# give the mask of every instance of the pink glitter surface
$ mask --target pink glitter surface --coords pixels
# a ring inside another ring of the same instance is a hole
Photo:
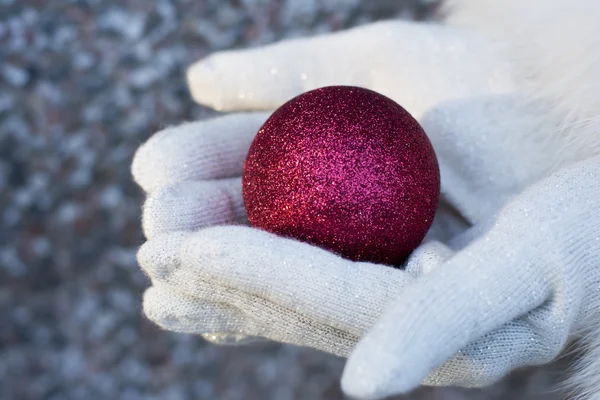
[[[291,100],[276,110],[260,129],[250,148],[244,167],[243,196],[250,223],[254,226],[282,236],[290,237],[322,247],[352,260],[398,265],[419,245],[430,227],[437,208],[440,191],[440,179],[438,163],[430,141],[416,120],[398,104],[381,94],[362,88],[342,86],[331,86],[310,91]]]

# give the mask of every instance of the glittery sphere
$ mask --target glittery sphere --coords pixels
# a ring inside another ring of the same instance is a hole
[[[432,145],[416,120],[398,104],[383,95],[359,87],[333,86],[309,91],[291,100],[276,110],[260,129],[251,146],[244,166],[243,183],[243,197],[250,223],[254,226],[276,234],[294,238],[317,245],[352,260],[398,265],[417,247],[430,227],[437,208],[440,190],[439,166]]]

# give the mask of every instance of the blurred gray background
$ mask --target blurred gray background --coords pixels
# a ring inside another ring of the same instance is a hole
[[[0,399],[205,399],[232,400],[343,399],[338,383],[344,361],[310,350],[273,344],[234,348],[215,347],[196,337],[160,331],[141,315],[140,297],[148,282],[136,266],[135,253],[143,238],[139,229],[142,193],[131,181],[129,166],[135,149],[155,131],[168,125],[208,117],[216,113],[192,103],[184,81],[186,66],[216,50],[255,46],[288,37],[334,31],[384,18],[430,19],[439,4],[423,0],[163,0],[155,1],[133,0],[0,0]],[[422,389],[402,399],[548,399],[552,372],[536,370],[516,374],[488,390]]]

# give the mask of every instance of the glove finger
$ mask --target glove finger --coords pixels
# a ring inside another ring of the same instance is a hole
[[[230,178],[221,180],[207,181],[185,182],[162,188],[150,194],[143,207],[142,225],[146,238],[151,238],[159,234],[176,231],[194,231],[209,226],[247,221],[241,190],[241,178]]]
[[[261,298],[234,291],[228,288],[210,287],[200,281],[200,286],[209,290],[205,293],[208,297],[193,297],[160,283],[148,289],[144,295],[143,309],[147,317],[163,328],[172,331],[194,334],[200,334],[207,339],[218,344],[235,344],[252,342],[261,337],[280,342],[315,348],[339,356],[346,356],[359,339],[355,336],[328,326],[315,323],[290,310],[284,309]],[[211,294],[215,292],[221,292],[215,297],[220,299],[227,298],[227,302],[213,301]]]
[[[504,91],[512,85],[510,70],[497,55],[494,46],[461,30],[432,24],[420,24],[398,21],[384,21],[333,34],[305,39],[295,39],[255,49],[220,52],[212,55],[191,66],[188,72],[188,81],[192,95],[197,102],[224,111],[241,110],[275,109],[291,98],[307,90],[330,85],[349,85],[366,87],[389,96],[401,104],[417,118],[440,101],[462,98],[490,92]]]
[[[549,285],[538,270],[525,264],[528,260],[517,260],[516,254],[530,254],[515,248],[505,252],[489,244],[494,243],[511,243],[515,240],[489,235],[458,253],[445,264],[424,275],[405,288],[382,315],[370,332],[363,337],[351,355],[346,366],[342,383],[344,390],[350,395],[361,397],[382,397],[393,394],[406,392],[417,386],[429,373],[471,342],[541,305],[550,295]],[[515,242],[516,247],[524,244]],[[505,258],[497,260],[500,255]]]
[[[151,277],[184,289],[188,293],[195,293],[195,281],[202,279],[254,295],[285,308],[295,311],[323,324],[353,333],[357,336],[362,335],[380,314],[386,304],[406,285],[413,280],[413,276],[404,271],[385,266],[346,260],[330,252],[302,242],[276,236],[267,232],[239,226],[209,228],[193,233],[187,234],[179,232],[157,236],[142,246],[138,255],[139,262]]]
[[[145,291],[143,298],[143,309],[146,316],[162,328],[172,331],[191,334],[199,334],[212,343],[223,345],[237,345],[255,343],[262,340],[255,336],[249,336],[241,332],[250,332],[249,326],[250,320],[238,309],[225,303],[202,301],[168,289],[168,287],[155,285]]]
[[[232,306],[222,303],[201,301],[183,294],[176,294],[172,291],[165,290],[158,286],[152,286],[145,291],[143,298],[143,311],[148,318],[165,329],[177,332],[197,334],[213,334],[226,332],[231,333],[239,333],[245,330],[248,322],[244,313]]]
[[[233,114],[209,120],[187,123],[158,132],[139,148],[134,157],[132,165],[132,173],[135,181],[147,192],[184,181],[212,180],[239,176],[243,171],[243,164],[252,140],[269,114],[265,113],[249,113],[247,114]]]
[[[188,71],[188,83],[193,97],[198,103],[224,111],[247,110],[265,110],[274,109],[293,97],[308,90],[324,86],[339,84],[367,86],[366,72],[357,61],[361,50],[355,34],[345,32],[310,38],[295,39],[254,49],[227,51],[216,53],[192,65]],[[356,52],[347,50],[351,44],[358,47]]]

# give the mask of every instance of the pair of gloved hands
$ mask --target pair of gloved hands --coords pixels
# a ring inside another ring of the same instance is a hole
[[[143,214],[143,229],[149,241],[139,250],[139,263],[153,281],[144,298],[145,315],[166,329],[203,335],[216,341],[259,337],[316,348],[349,358],[341,381],[345,393],[360,398],[377,398],[410,390],[420,384],[474,386],[488,385],[519,366],[547,363],[556,357],[574,334],[586,328],[600,304],[600,182],[600,159],[591,159],[562,168],[555,157],[562,143],[555,133],[558,117],[521,94],[513,65],[505,60],[502,48],[469,32],[449,27],[395,21],[379,23],[328,36],[290,41],[253,50],[218,53],[194,65],[188,73],[192,94],[199,103],[235,113],[211,120],[185,124],[159,132],[139,149],[133,163],[133,176],[148,195]],[[316,247],[245,226],[246,217],[241,194],[241,171],[250,142],[270,113],[240,113],[247,110],[272,110],[294,96],[312,88],[343,83],[373,89],[395,100],[421,122],[439,157],[442,181],[442,204],[428,238],[410,257],[404,270],[362,262],[353,262]]]

